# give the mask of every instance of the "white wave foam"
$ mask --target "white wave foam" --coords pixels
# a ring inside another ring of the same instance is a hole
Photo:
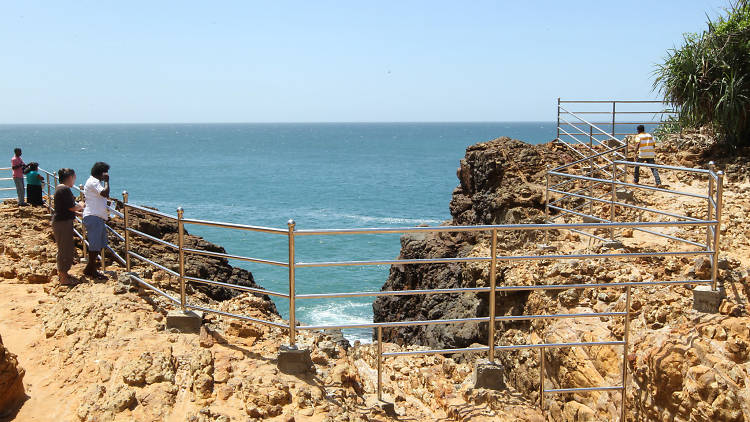
[[[336,217],[350,219],[363,223],[382,224],[404,224],[408,225],[429,224],[439,224],[443,222],[441,220],[424,218],[421,219],[417,218],[386,217],[380,217],[352,214],[330,214]]]
[[[365,302],[337,302],[335,303],[323,303],[319,304],[298,306],[297,311],[301,320],[306,324],[313,325],[337,325],[360,324],[372,323],[372,304]],[[372,340],[372,329],[353,329],[351,330],[344,330],[344,337],[352,343],[357,340],[363,343],[370,343]]]

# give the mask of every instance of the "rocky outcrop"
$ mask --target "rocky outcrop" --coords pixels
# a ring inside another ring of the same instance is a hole
[[[185,273],[189,276],[248,287],[261,288],[255,281],[250,271],[230,265],[227,259],[193,254],[185,254]],[[160,216],[130,209],[129,214],[129,223],[130,227],[154,237],[178,245],[178,231],[176,222]],[[177,251],[165,245],[154,242],[136,234],[130,234],[131,250],[174,271],[179,271],[178,256]],[[194,289],[203,293],[211,299],[222,301],[237,296],[240,291],[217,286],[198,283],[191,283]],[[185,229],[184,244],[185,248],[197,249],[211,252],[226,253],[224,248],[209,242],[199,236],[191,235]],[[109,239],[120,256],[125,257],[124,243],[110,233]],[[123,233],[123,219],[113,219],[110,223],[119,233]],[[134,258],[130,262],[137,265],[145,265]],[[262,295],[263,298],[271,303],[268,296]]]
[[[0,337],[0,418],[6,414],[11,412],[21,404],[26,397],[23,382],[25,372],[18,362],[17,356],[10,352],[3,344],[2,337]]]
[[[540,223],[544,220],[546,166],[560,164],[569,157],[555,144],[531,145],[505,137],[468,147],[457,171],[460,184],[454,191],[450,206],[452,218],[448,225],[466,225]],[[373,305],[375,322],[405,320],[462,318],[488,315],[488,295],[464,294],[397,296],[378,298]],[[489,278],[485,265],[436,264],[432,265],[401,265],[392,267],[382,290],[435,289],[486,286]],[[488,233],[409,234],[402,236],[400,259],[414,259],[476,256],[481,246],[487,244]],[[385,337],[392,341],[406,341],[436,347],[466,347],[473,343],[486,342],[487,324],[457,324],[450,325],[404,328],[397,331],[384,330]],[[500,248],[507,250],[521,247],[538,234],[530,232],[520,234],[500,232],[498,236]],[[509,294],[497,303],[497,314],[504,314],[525,302],[527,293]],[[502,267],[498,273],[498,284],[503,282]]]

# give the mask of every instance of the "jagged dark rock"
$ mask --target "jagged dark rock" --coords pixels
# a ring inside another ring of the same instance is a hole
[[[252,272],[230,265],[227,259],[186,253],[185,266],[186,275],[204,279],[256,288],[263,288],[255,283]],[[139,231],[174,244],[178,244],[178,229],[175,221],[157,215],[145,213],[138,210],[129,210],[129,226]],[[130,236],[131,242],[131,250],[174,271],[179,271],[178,252],[169,247],[134,234]],[[238,295],[240,291],[223,287],[198,283],[191,283],[194,288],[215,300],[221,301],[230,299]],[[199,236],[191,235],[185,229],[184,244],[186,248],[205,250],[213,252],[227,253],[223,247],[209,242]],[[124,243],[110,233],[109,239],[112,246],[121,256],[125,257]],[[110,220],[110,225],[120,233],[124,233],[122,219]],[[267,295],[257,295],[269,302],[273,312],[278,314],[274,304]],[[135,258],[131,262],[138,262]]]
[[[468,147],[457,171],[460,184],[453,192],[450,208],[452,218],[446,225],[474,225],[540,223],[544,221],[546,166],[573,161],[557,144],[530,145],[518,140],[503,137]],[[380,297],[373,303],[374,322],[462,318],[488,315],[488,295],[469,293],[465,294],[444,294]],[[461,264],[436,264],[432,265],[397,265],[391,267],[389,276],[381,290],[435,289],[484,286],[488,284],[488,272],[485,265],[481,267]],[[443,347],[452,348],[466,347],[474,343],[486,343],[488,324],[453,324],[402,328],[384,331],[384,340],[409,342],[439,348]],[[487,241],[488,233],[460,233],[408,234],[401,237],[400,259],[415,259],[468,256],[478,243]],[[498,232],[498,246],[502,249],[514,249],[542,234],[529,231],[521,233]],[[521,292],[507,295],[498,300],[496,311],[499,315],[520,312],[529,293]],[[498,268],[498,284],[503,284],[503,263]]]

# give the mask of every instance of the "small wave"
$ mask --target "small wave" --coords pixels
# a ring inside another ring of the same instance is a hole
[[[408,225],[429,224],[439,224],[443,222],[441,220],[424,218],[423,219],[415,218],[387,217],[381,217],[369,216],[354,214],[331,214],[334,216],[340,218],[352,219],[358,222],[378,224],[404,224]]]

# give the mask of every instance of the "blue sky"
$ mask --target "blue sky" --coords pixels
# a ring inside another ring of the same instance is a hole
[[[485,121],[554,120],[556,97],[583,99],[637,99],[656,98],[651,89],[653,67],[684,34],[704,28],[707,13],[714,17],[728,2],[679,0],[637,1],[288,1],[266,2],[240,1],[116,1],[0,1],[0,123],[207,122],[430,121]]]

